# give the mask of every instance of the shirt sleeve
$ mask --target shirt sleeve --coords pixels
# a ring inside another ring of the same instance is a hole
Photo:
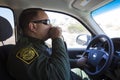
[[[70,67],[73,68],[78,68],[77,63],[77,59],[69,59],[70,63]]]
[[[50,73],[48,74],[52,73],[54,75],[48,76],[53,78],[53,80],[57,77],[55,76],[58,76],[60,80],[70,80],[70,66],[68,54],[67,54],[65,46],[63,40],[59,38],[57,38],[53,40],[52,43],[52,54],[49,61],[49,65],[48,70]]]

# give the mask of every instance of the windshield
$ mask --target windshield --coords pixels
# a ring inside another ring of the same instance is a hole
[[[106,5],[92,12],[92,16],[93,18],[101,28],[102,30],[103,28],[103,30],[110,38],[119,37],[120,37],[120,0],[113,0],[113,1]]]

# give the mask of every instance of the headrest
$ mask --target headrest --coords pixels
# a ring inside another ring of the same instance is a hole
[[[7,39],[12,36],[13,32],[12,27],[8,20],[0,16],[0,41],[3,41]]]

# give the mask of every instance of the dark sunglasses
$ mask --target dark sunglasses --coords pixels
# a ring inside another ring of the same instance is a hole
[[[45,25],[49,25],[50,24],[50,20],[48,19],[44,19],[46,20],[35,20],[31,22],[37,23],[41,23]]]

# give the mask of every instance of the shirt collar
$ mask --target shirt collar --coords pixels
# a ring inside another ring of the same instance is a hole
[[[34,44],[44,44],[46,43],[42,40],[29,36],[24,35],[21,39],[22,39],[22,42],[24,40],[30,42]]]

